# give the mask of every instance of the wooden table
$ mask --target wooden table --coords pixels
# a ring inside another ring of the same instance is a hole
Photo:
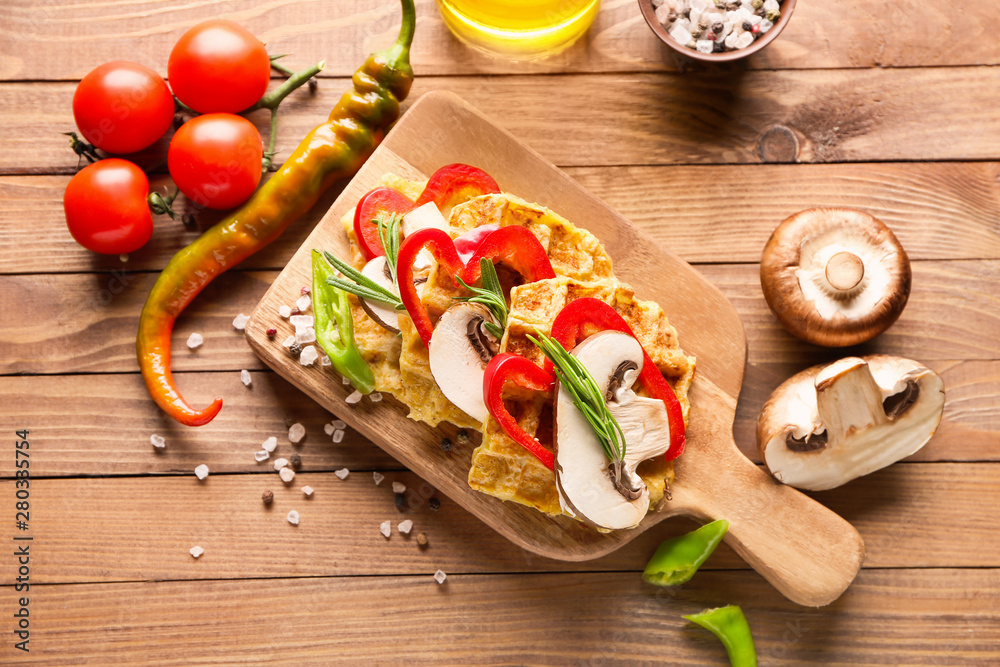
[[[60,197],[77,163],[60,132],[74,130],[70,102],[77,79],[101,62],[126,57],[164,70],[169,48],[186,27],[217,14],[241,22],[298,67],[325,57],[328,64],[317,94],[295,93],[283,109],[278,146],[283,157],[335,102],[364,55],[391,42],[399,10],[392,1],[171,3],[77,3],[7,0],[0,30],[0,407],[5,434],[0,459],[4,509],[0,664],[280,662],[285,663],[726,664],[722,645],[680,615],[728,603],[741,604],[754,631],[762,665],[859,664],[997,665],[1000,661],[1000,536],[992,516],[1000,500],[1000,100],[1000,4],[964,1],[882,3],[802,1],[782,38],[745,64],[722,70],[681,71],[643,23],[634,0],[607,0],[587,40],[550,62],[527,66],[479,58],[449,36],[430,0],[419,1],[411,101],[432,90],[453,90],[561,167],[715,282],[742,312],[749,340],[748,368],[735,428],[738,444],[752,457],[755,415],[769,392],[793,371],[844,354],[799,343],[777,326],[760,293],[756,263],[771,229],[792,212],[816,205],[853,206],[869,211],[892,227],[913,259],[913,295],[900,321],[878,339],[851,352],[885,352],[917,358],[943,374],[949,394],[943,423],[933,441],[910,460],[816,497],[858,526],[868,546],[865,567],[844,597],[824,609],[806,609],[788,602],[726,548],[720,548],[693,581],[676,590],[644,586],[638,573],[660,540],[692,528],[690,521],[670,521],[611,556],[575,565],[545,560],[515,548],[356,434],[332,444],[321,428],[333,418],[260,364],[230,321],[251,308],[336,195],[335,191],[272,246],[213,283],[176,325],[174,365],[183,392],[196,406],[221,393],[227,405],[211,425],[194,430],[169,422],[146,396],[134,359],[134,329],[145,294],[170,256],[198,235],[177,222],[160,219],[152,242],[125,262],[81,250],[66,232]],[[14,431],[30,429],[30,530],[15,529]],[[279,454],[300,453],[304,468],[289,489],[251,455],[271,434],[280,437]],[[19,597],[28,597],[30,654],[14,649]],[[21,545],[30,545],[30,592],[13,591]],[[379,535],[379,522],[414,520],[412,537]],[[306,425],[307,440],[294,448],[284,436],[292,421]],[[394,507],[391,481],[408,486],[408,508]],[[193,330],[204,334],[205,346],[192,354],[183,343]],[[148,444],[153,432],[168,440],[161,454]],[[298,528],[284,521],[289,508],[302,513]],[[213,473],[201,483],[192,472],[201,463]],[[259,499],[269,487],[277,497],[270,510]],[[241,385],[239,370],[251,370],[252,388]],[[443,587],[431,578],[438,568],[449,574]],[[310,500],[297,490],[306,483],[317,490]],[[425,532],[430,546],[418,549],[415,534]],[[331,473],[344,466],[352,471],[344,482]],[[187,551],[197,544],[206,550],[197,561]]]

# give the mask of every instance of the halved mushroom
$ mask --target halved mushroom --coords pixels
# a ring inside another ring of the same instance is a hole
[[[611,530],[635,527],[642,519],[649,509],[649,491],[635,470],[641,461],[666,453],[670,443],[669,421],[663,401],[637,396],[631,388],[642,368],[644,358],[641,345],[634,337],[620,332],[606,331],[588,337],[571,351],[594,377],[625,437],[626,449],[624,460],[617,463],[609,461],[601,444],[587,420],[574,404],[572,395],[561,383],[557,383],[555,411],[556,426],[555,433],[556,452],[555,471],[561,506],[571,514],[596,527]]]
[[[857,344],[869,340],[889,327],[900,315],[908,299],[911,277],[908,257],[893,233],[880,221],[864,212],[847,209],[819,208],[800,212],[788,218],[776,228],[765,247],[761,258],[760,279],[765,298],[781,324],[793,334],[814,344],[835,347]]]
[[[762,459],[775,478],[788,485],[810,490],[830,489],[887,466],[918,451],[933,435],[942,415],[944,400],[943,382],[938,375],[918,362],[888,355],[873,355],[862,358],[848,357],[826,366],[816,366],[793,376],[774,391],[764,406],[758,421],[757,440]]]
[[[451,306],[440,318],[435,326],[428,350],[431,373],[446,398],[478,422],[486,422],[488,413],[483,396],[484,370],[499,349],[499,341],[483,327],[486,322],[498,324],[488,309],[480,304],[464,302]]]
[[[381,326],[390,331],[396,333],[400,332],[397,311],[387,304],[359,298],[360,304],[367,314]],[[386,257],[380,256],[372,259],[363,267],[361,273],[366,277],[389,291],[398,295],[398,290],[393,282]]]

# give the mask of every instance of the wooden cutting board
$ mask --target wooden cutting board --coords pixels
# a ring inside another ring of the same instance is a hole
[[[837,598],[855,577],[863,558],[864,547],[858,532],[842,518],[792,488],[779,484],[745,457],[734,445],[732,427],[746,359],[746,337],[737,311],[718,290],[690,266],[668,252],[546,160],[451,93],[427,93],[409,109],[340,196],[258,304],[245,330],[249,343],[266,364],[513,543],[543,556],[572,562],[593,559],[613,551],[671,515],[687,515],[702,519],[728,518],[731,526],[726,541],[783,594],[802,605],[822,606]],[[646,516],[638,528],[602,535],[567,517],[557,518],[471,490],[466,482],[473,448],[457,446],[447,453],[438,446],[443,437],[455,435],[453,428],[432,428],[405,418],[406,409],[388,396],[377,404],[365,399],[353,407],[343,401],[350,392],[331,367],[303,366],[280,345],[292,329],[278,314],[279,305],[294,304],[303,286],[311,284],[311,249],[321,248],[347,259],[348,240],[339,221],[386,171],[419,180],[443,165],[455,162],[477,165],[495,177],[502,189],[550,208],[598,236],[613,259],[616,276],[634,286],[637,297],[660,303],[677,329],[683,349],[697,356],[697,373],[693,384],[686,453],[677,460],[671,499]],[[270,326],[280,330],[272,340],[265,333]]]

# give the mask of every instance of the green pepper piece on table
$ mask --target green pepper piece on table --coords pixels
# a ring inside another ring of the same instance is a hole
[[[660,545],[648,563],[642,575],[643,580],[647,583],[662,586],[673,586],[687,582],[714,551],[728,530],[729,522],[723,519],[708,523],[687,534],[666,540]]]
[[[312,250],[312,298],[314,314],[314,325],[317,342],[330,359],[332,366],[342,375],[350,380],[355,389],[363,394],[367,394],[374,390],[375,382],[373,373],[369,365],[362,356],[354,340],[353,319],[347,293],[327,283],[327,279],[334,275],[330,265],[319,251]]]
[[[725,607],[706,610],[698,614],[682,616],[686,619],[710,631],[718,637],[726,648],[732,667],[757,667],[758,663],[756,652],[751,632],[744,614],[738,605],[730,605]]]
[[[140,317],[136,343],[138,363],[151,398],[171,417],[188,426],[201,426],[212,420],[222,407],[222,398],[217,398],[207,407],[199,410],[190,406],[181,395],[170,371],[171,335],[176,317],[213,279],[275,240],[290,224],[307,212],[333,183],[355,173],[375,149],[400,114],[400,102],[408,95],[413,78],[408,54],[415,27],[414,0],[402,0],[402,25],[395,45],[371,55],[354,75],[350,89],[343,95],[326,120],[309,132],[280,168],[242,207],[234,211],[173,257],[152,287]]]

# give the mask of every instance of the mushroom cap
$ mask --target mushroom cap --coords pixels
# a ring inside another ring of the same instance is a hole
[[[359,297],[359,303],[366,313],[378,324],[389,331],[395,333],[399,333],[398,312],[388,305],[377,301],[369,301]],[[361,274],[393,293],[399,293],[388,270],[387,258],[383,256],[377,256],[364,265]]]
[[[757,443],[761,458],[771,473],[781,482],[802,489],[823,490],[837,487],[855,478],[874,472],[918,451],[933,435],[941,418],[945,398],[943,381],[935,372],[916,361],[888,355],[871,355],[863,357],[850,357],[804,370],[785,381],[769,397],[760,414],[757,425]]]
[[[832,208],[816,208],[799,212],[786,219],[774,230],[763,251],[760,268],[761,286],[769,306],[783,326],[794,335],[814,344],[832,347],[852,345],[869,340],[889,327],[900,315],[908,299],[911,281],[909,258],[892,231],[873,216],[859,210]]]
[[[431,373],[445,397],[472,418],[481,423],[486,421],[488,412],[484,399],[483,386],[485,369],[500,343],[481,327],[483,322],[497,323],[491,312],[483,305],[461,301],[449,307],[436,323],[428,349],[428,359]]]

